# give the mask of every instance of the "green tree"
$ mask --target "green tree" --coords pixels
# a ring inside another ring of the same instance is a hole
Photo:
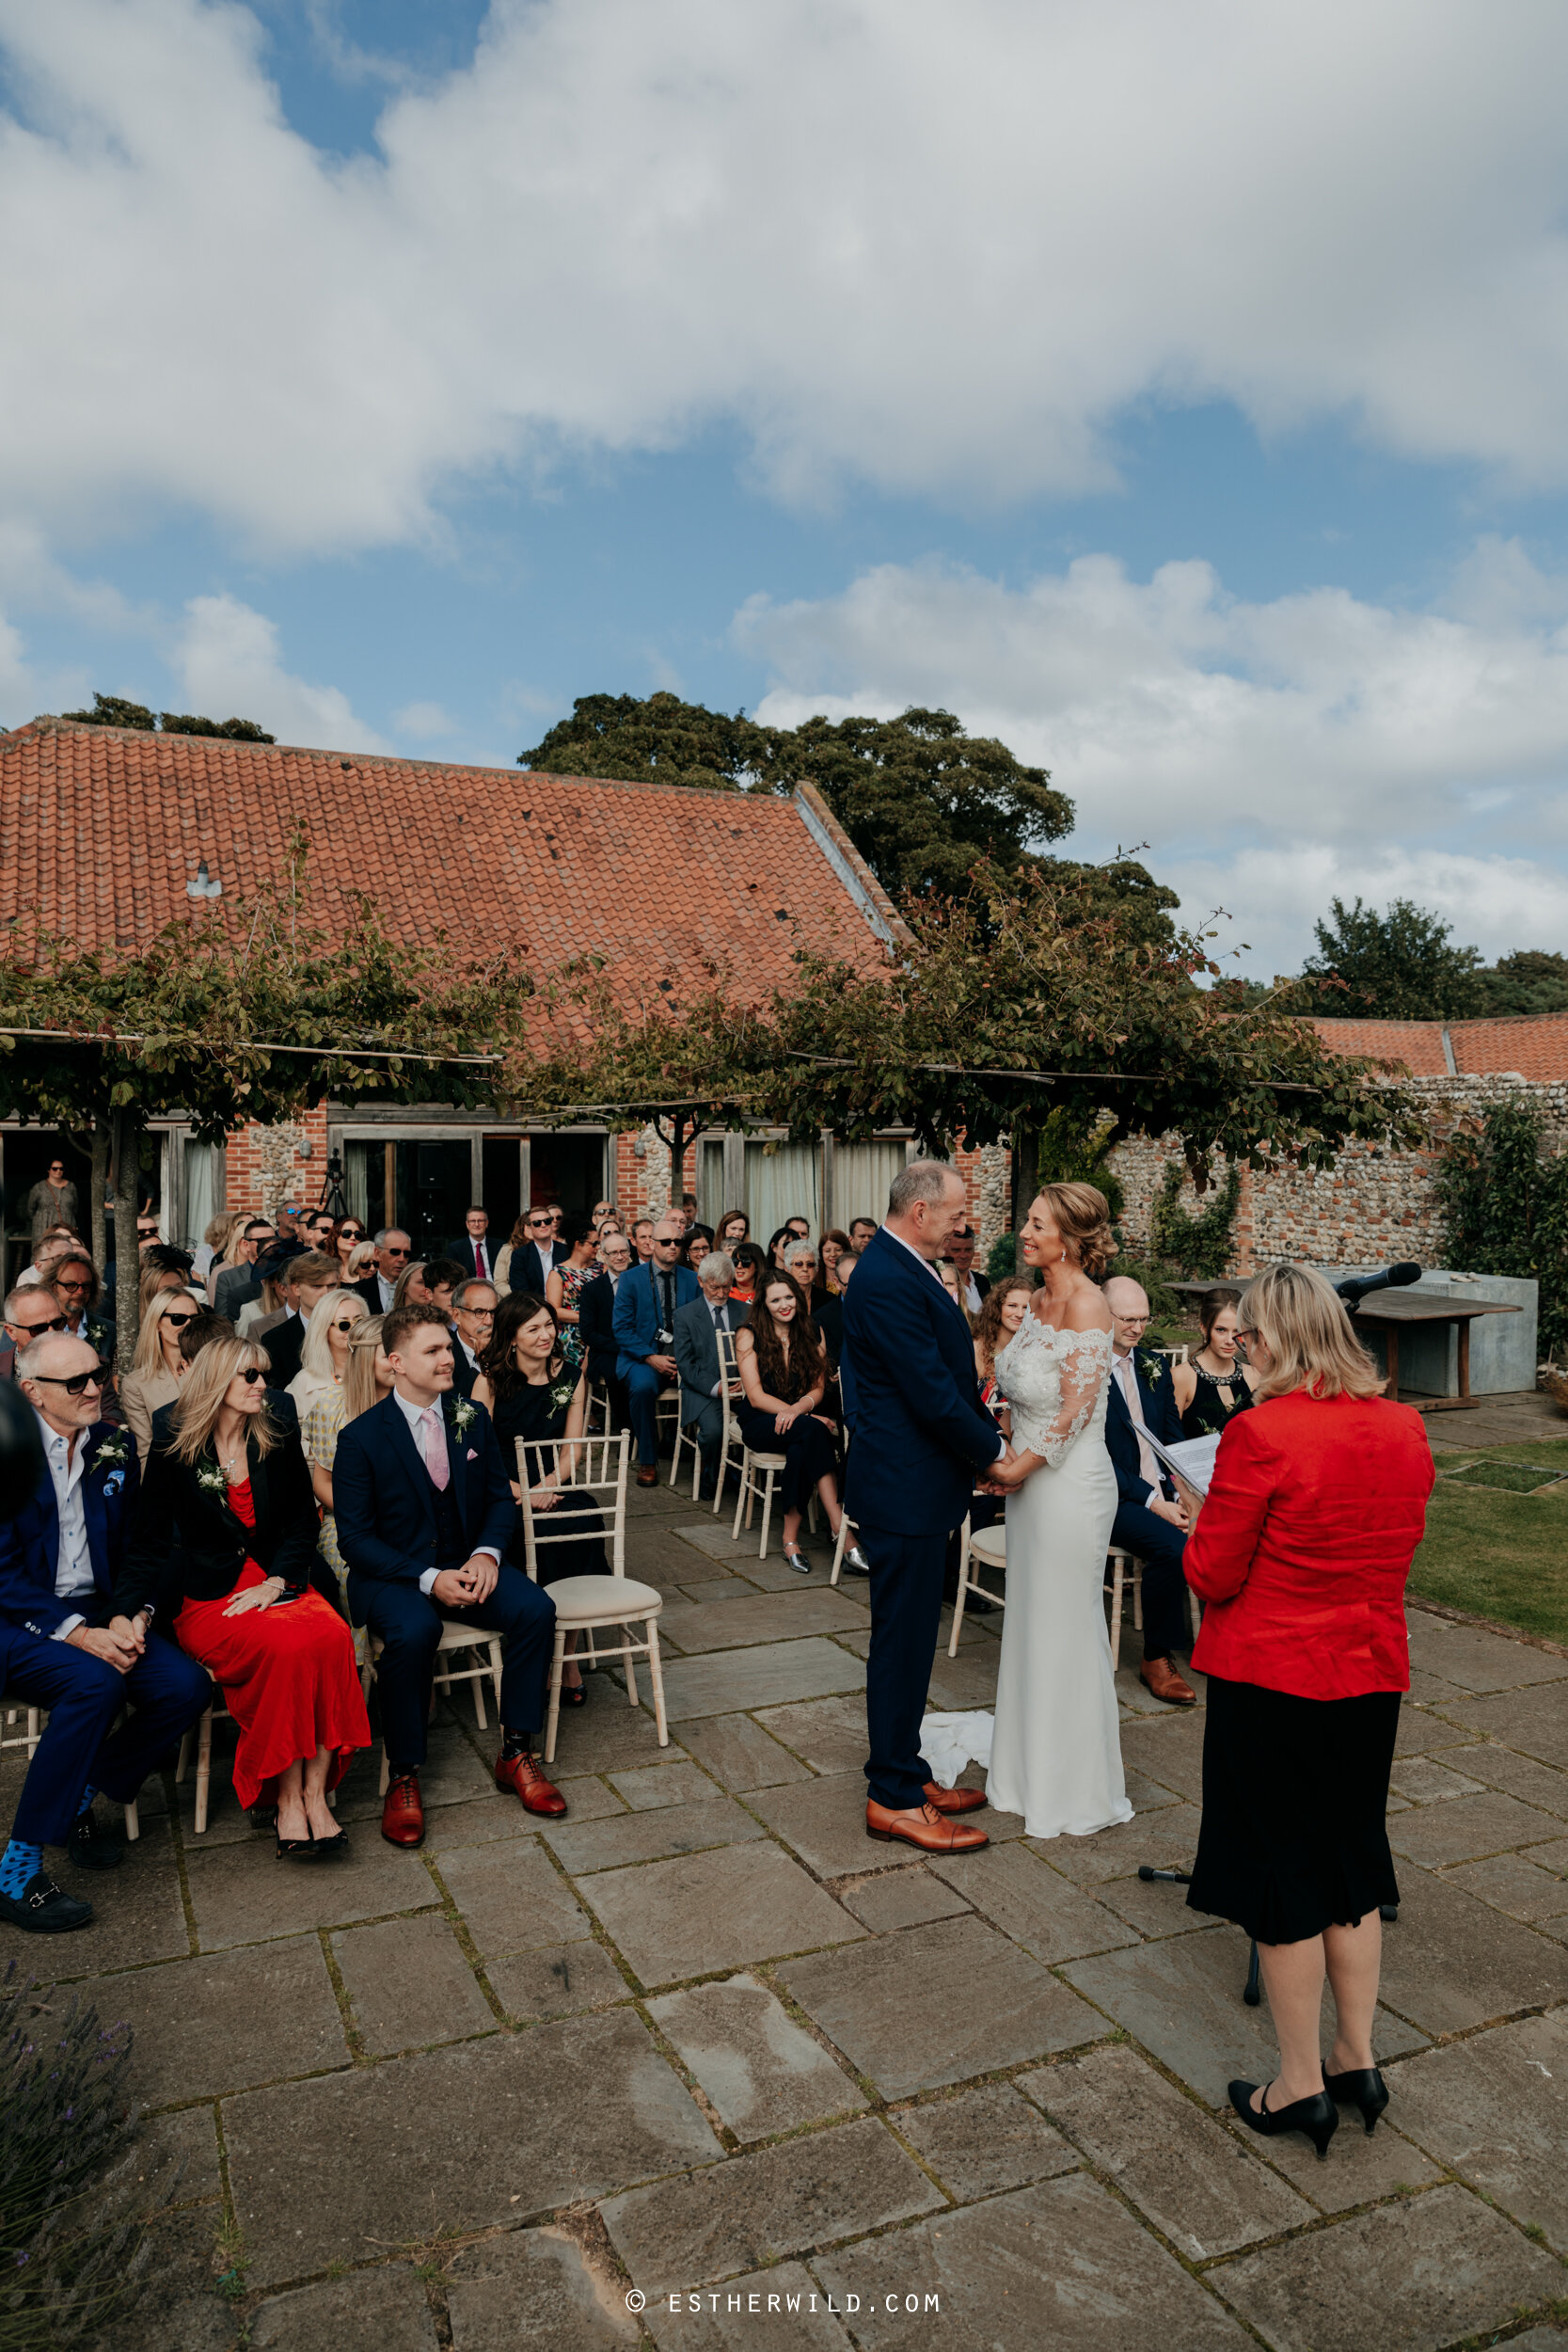
[[[153,712],[149,707],[123,699],[94,692],[94,708],[64,712],[61,717],[72,722],[140,731],[155,732],[156,722]]]
[[[1014,871],[1031,850],[1071,830],[1073,803],[1051,787],[1047,771],[1022,765],[999,739],[971,738],[952,713],[911,708],[895,719],[815,717],[795,730],[763,726],[739,712],[726,717],[661,691],[642,701],[627,696],[586,696],[540,743],[519,755],[520,766],[550,771],[788,793],[803,783],[815,786],[884,888],[895,896],[912,890],[963,891],[972,868],[983,858]],[[1158,892],[1141,868],[1132,868],[1138,882]]]
[[[1568,1154],[1547,1152],[1545,1120],[1526,1100],[1492,1104],[1480,1126],[1466,1125],[1449,1139],[1438,1161],[1433,1186],[1444,1223],[1445,1263],[1468,1270],[1539,1281],[1539,1339],[1548,1353],[1568,1339]]]
[[[1357,898],[1349,909],[1338,897],[1332,900],[1332,922],[1315,924],[1318,952],[1306,961],[1306,975],[1328,985],[1322,1007],[1324,1013],[1400,1019],[1452,1020],[1466,1017],[1481,1009],[1484,991],[1477,977],[1481,960],[1477,948],[1453,945],[1450,926],[1407,898],[1394,899],[1383,915]]]
[[[1537,1014],[1568,1010],[1568,956],[1545,950],[1520,950],[1499,959],[1497,964],[1477,975],[1481,989],[1481,1013],[1494,1017]]]
[[[273,743],[277,739],[254,722],[234,717],[221,723],[198,715],[163,712],[155,719],[150,707],[122,699],[95,692],[93,709],[64,712],[61,716],[72,722],[150,732],[159,729],[168,734]]]

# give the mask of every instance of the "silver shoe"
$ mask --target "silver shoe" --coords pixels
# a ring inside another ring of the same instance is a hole
[[[798,1548],[793,1549],[785,1548],[782,1553],[785,1564],[802,1575],[810,1575],[812,1571],[812,1564]]]
[[[869,1576],[871,1572],[870,1564],[858,1544],[849,1548],[844,1556],[844,1565],[859,1575]]]

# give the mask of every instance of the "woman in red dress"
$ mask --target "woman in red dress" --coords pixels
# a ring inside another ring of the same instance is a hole
[[[343,1855],[348,1842],[325,1801],[354,1752],[371,1743],[350,1628],[309,1582],[320,1526],[309,1474],[297,1438],[279,1433],[265,1408],[265,1349],[237,1337],[213,1340],[191,1363],[180,1389],[169,1441],[152,1447],[143,1478],[125,1565],[115,1597],[116,1613],[145,1622],[158,1611],[173,1616],[176,1639],[217,1681],[239,1729],[233,1776],[236,1798],[244,1807],[277,1804],[278,1854],[311,1859]]]

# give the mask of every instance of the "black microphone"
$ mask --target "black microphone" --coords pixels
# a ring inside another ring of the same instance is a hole
[[[1419,1281],[1423,1269],[1415,1262],[1401,1262],[1369,1276],[1346,1278],[1333,1286],[1352,1312],[1366,1295],[1382,1288],[1409,1286]]]

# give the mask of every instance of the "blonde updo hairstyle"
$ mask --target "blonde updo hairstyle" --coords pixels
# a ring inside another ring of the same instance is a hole
[[[1254,1404],[1297,1392],[1320,1402],[1344,1395],[1363,1400],[1379,1396],[1386,1384],[1354,1330],[1346,1306],[1323,1275],[1303,1265],[1288,1263],[1270,1267],[1249,1284],[1237,1309],[1240,1327],[1261,1337],[1273,1362],[1253,1391]]]
[[[1085,1183],[1073,1181],[1043,1184],[1036,1197],[1046,1204],[1065,1242],[1070,1246],[1085,1274],[1093,1281],[1101,1281],[1118,1249],[1112,1232],[1108,1201],[1097,1188]]]

